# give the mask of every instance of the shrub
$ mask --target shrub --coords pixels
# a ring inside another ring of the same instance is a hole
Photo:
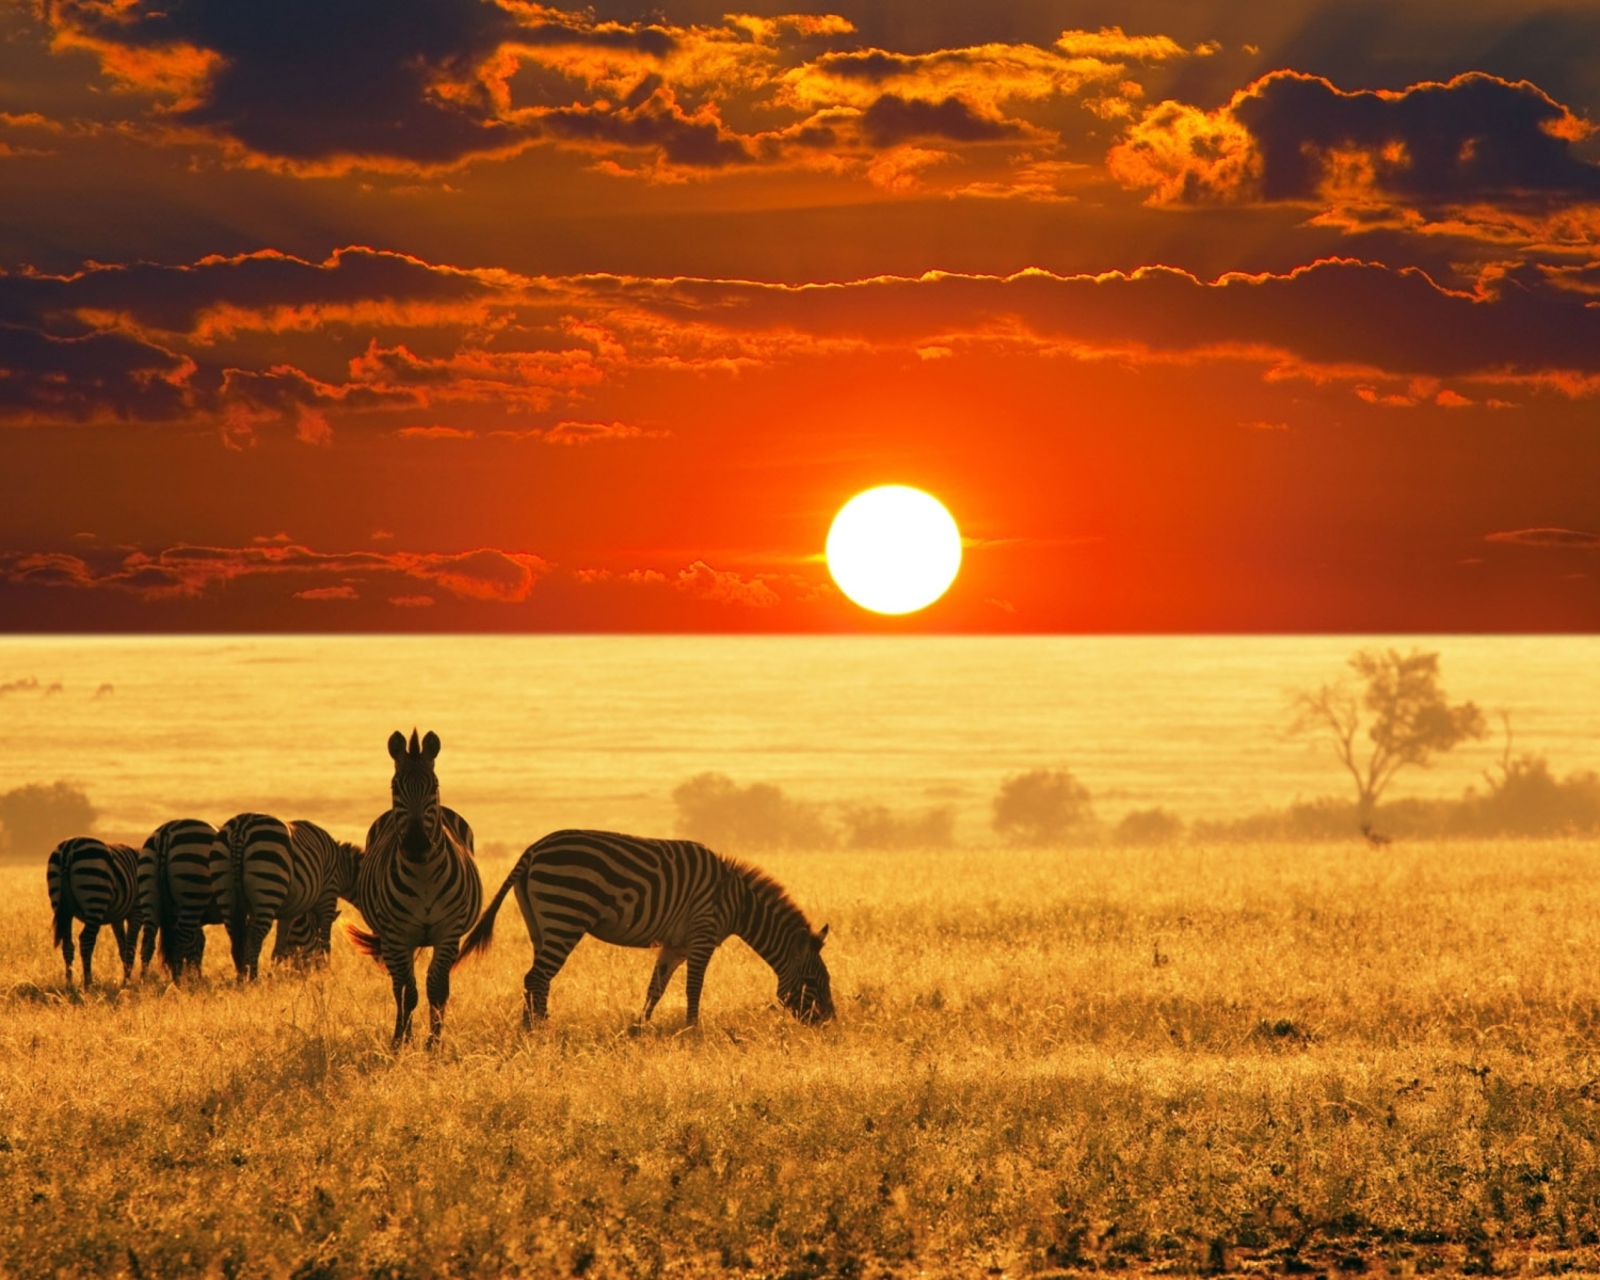
[[[43,862],[53,847],[65,838],[90,832],[98,814],[84,791],[66,782],[58,781],[52,784],[31,784],[0,794],[0,856],[11,860]]]
[[[1184,835],[1185,825],[1181,818],[1160,807],[1150,809],[1130,811],[1119,823],[1112,834],[1118,844],[1141,845],[1153,845],[1177,842]]]
[[[901,816],[882,804],[845,806],[842,818],[846,830],[845,843],[851,848],[888,850],[926,848],[947,848],[953,846],[956,811],[953,806],[941,806],[915,815]]]
[[[1089,791],[1066,770],[1041,770],[1011,776],[1003,782],[993,802],[993,830],[1014,843],[1032,845],[1058,844],[1089,833],[1095,824]]]
[[[819,805],[791,799],[776,785],[759,783],[741,787],[725,774],[705,772],[679,785],[671,794],[677,810],[677,830],[679,835],[699,841],[721,851],[735,852],[785,848],[831,848],[838,839],[822,818]]]

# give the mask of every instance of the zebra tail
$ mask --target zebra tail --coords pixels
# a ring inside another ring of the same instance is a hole
[[[168,852],[164,841],[157,849],[156,867],[157,881],[157,919],[147,925],[156,929],[163,964],[171,977],[176,978],[179,962],[176,950],[176,935],[175,922],[176,908],[168,879]]]
[[[243,969],[246,952],[247,908],[245,897],[244,858],[246,845],[241,831],[234,831],[229,840],[230,875],[232,879],[232,888],[230,918],[228,926],[234,959],[237,967]]]
[[[380,965],[384,963],[380,947],[380,940],[378,935],[359,928],[352,923],[345,926],[347,934],[357,951],[369,957]]]
[[[495,920],[506,896],[518,878],[524,874],[533,854],[534,846],[530,846],[519,859],[477,922],[464,938],[452,969],[474,954],[486,953],[491,947]]]
[[[53,923],[55,945],[60,948],[71,943],[71,927],[74,914],[75,903],[70,876],[71,858],[67,851],[63,849],[59,867],[59,893]]]

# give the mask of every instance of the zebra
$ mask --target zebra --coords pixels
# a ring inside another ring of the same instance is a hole
[[[75,837],[63,841],[51,851],[47,864],[47,883],[53,916],[55,944],[63,950],[68,986],[72,984],[74,950],[71,929],[74,916],[85,923],[80,935],[84,988],[92,985],[92,956],[100,928],[110,923],[123,961],[123,984],[131,981],[135,951],[143,919],[138,889],[138,853],[128,845],[104,842],[92,837]]]
[[[779,1001],[803,1022],[823,1022],[835,1015],[828,971],[820,953],[829,927],[813,932],[805,916],[778,882],[758,869],[689,841],[653,839],[592,830],[559,830],[528,846],[463,944],[460,958],[489,947],[496,915],[509,890],[514,889],[534,948],[534,963],[524,978],[524,1027],[548,1017],[548,986],[585,933],[618,945],[660,948],[639,1022],[648,1021],[676,969],[687,960],[687,1026],[697,1026],[704,973],[714,950],[729,936],[742,937],[777,974]]]
[[[147,971],[159,938],[162,961],[174,981],[180,980],[186,967],[200,971],[206,941],[202,925],[223,923],[223,916],[214,891],[210,865],[211,849],[218,833],[209,823],[193,818],[173,820],[162,824],[148,837],[138,855],[139,892],[144,916],[140,974]]]
[[[338,841],[312,822],[284,822],[268,815],[247,813],[234,816],[218,832],[209,852],[212,882],[230,939],[238,980],[257,978],[261,948],[275,920],[280,924],[274,956],[310,959],[325,957],[339,896],[352,896],[355,847]]]
[[[412,1014],[418,1002],[414,955],[421,946],[433,948],[426,981],[430,1011],[429,1048],[438,1044],[450,991],[450,977],[461,938],[477,917],[483,896],[470,824],[442,805],[434,763],[442,744],[432,730],[419,741],[415,728],[409,742],[399,730],[391,735],[387,746],[394,763],[392,807],[371,824],[360,864],[354,900],[371,932],[350,927],[350,936],[359,949],[382,962],[391,976],[396,1009],[392,1047],[397,1049],[411,1034]]]

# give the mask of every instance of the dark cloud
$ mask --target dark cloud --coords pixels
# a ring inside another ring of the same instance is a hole
[[[508,149],[525,140],[527,132],[496,117],[491,104],[473,91],[476,67],[522,29],[510,11],[486,0],[276,0],[268,5],[244,0],[138,0],[128,5],[103,0],[61,0],[49,12],[62,41],[98,51],[109,69],[146,89],[170,88],[172,77],[187,72],[192,82],[166,119],[175,125],[212,129],[262,156],[310,166],[345,158],[391,159],[422,165],[450,165],[471,154]],[[182,51],[189,51],[188,66],[173,66]]]
[[[1394,91],[1344,92],[1322,77],[1286,71],[1265,75],[1214,112],[1168,100],[1149,110],[1107,154],[1109,172],[1127,187],[1151,190],[1151,204],[1289,202],[1323,207],[1319,222],[1353,232],[1385,226],[1410,232],[1441,233],[1570,253],[1600,246],[1600,167],[1584,160],[1573,147],[1593,132],[1592,126],[1535,86],[1475,72]]]
[[[620,109],[559,108],[548,111],[540,119],[550,134],[570,142],[655,150],[671,165],[700,169],[713,169],[752,162],[756,157],[746,140],[729,132],[713,114],[686,115],[669,90],[654,88],[642,101],[626,100]]]
[[[500,287],[486,274],[433,267],[412,256],[355,246],[336,251],[320,264],[271,250],[228,257],[208,257],[191,264],[93,264],[68,276],[33,273],[0,274],[0,323],[27,325],[68,336],[87,334],[104,325],[104,317],[126,318],[139,327],[204,338],[233,327],[288,328],[315,323],[319,311],[360,306],[374,315],[382,308],[440,308],[442,321],[450,319],[450,308],[468,308],[493,296]],[[412,321],[427,320],[426,310],[413,310]]]
[[[83,421],[100,418],[113,418],[162,421],[186,416],[192,404],[193,361],[157,345],[123,333],[105,332],[61,339],[32,329],[0,324],[0,416],[45,421]]]
[[[550,565],[538,555],[485,548],[458,554],[398,552],[317,552],[299,544],[239,548],[187,545],[172,546],[156,553],[134,552],[116,560],[59,553],[0,553],[0,584],[110,590],[153,601],[199,596],[245,578],[284,578],[288,594],[307,600],[356,599],[360,593],[354,582],[373,577],[411,579],[441,587],[460,598],[505,603],[524,602]]]
[[[1573,201],[1600,200],[1600,168],[1574,157],[1571,145],[1591,130],[1532,83],[1510,83],[1485,74],[1464,74],[1444,83],[1424,83],[1400,92],[1343,92],[1319,77],[1280,72],[1259,81],[1233,102],[1232,112],[1250,131],[1261,153],[1260,196],[1267,200],[1304,200],[1316,197],[1339,153],[1355,151],[1371,159],[1370,182],[1375,191],[1413,201],[1461,202],[1542,194]]]
[[[980,115],[961,99],[951,96],[936,102],[904,98],[895,94],[885,94],[877,99],[864,113],[861,120],[863,130],[874,146],[891,146],[915,138],[935,137],[958,142],[974,142],[1019,137],[1023,130],[1014,122],[990,119]]]
[[[1493,533],[1486,535],[1486,541],[1536,547],[1588,550],[1600,550],[1600,533],[1596,533],[1559,528],[1531,528]]]

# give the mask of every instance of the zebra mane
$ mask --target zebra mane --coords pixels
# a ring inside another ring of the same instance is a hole
[[[763,870],[741,860],[719,855],[725,866],[748,886],[753,896],[765,903],[775,914],[793,917],[809,936],[813,932],[808,919],[802,909],[796,904],[787,891],[776,879]]]

